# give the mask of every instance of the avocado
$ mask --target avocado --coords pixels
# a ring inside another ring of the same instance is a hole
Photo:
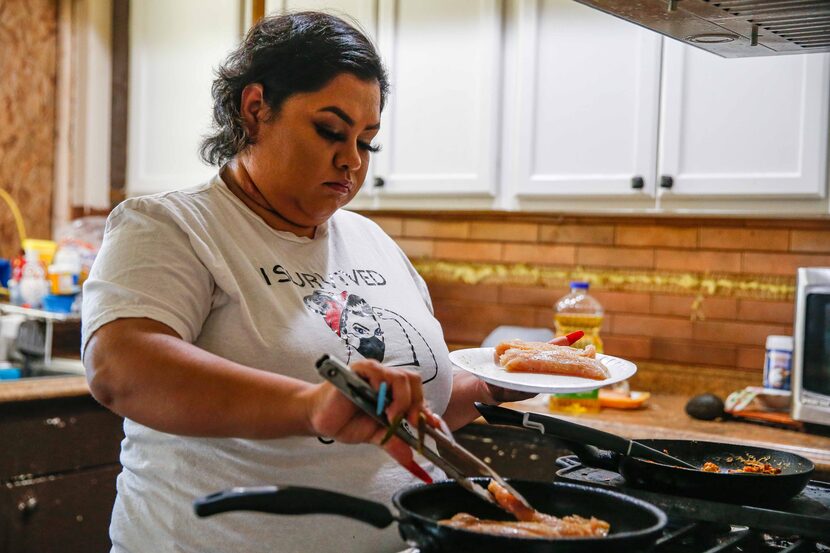
[[[716,395],[709,393],[705,393],[693,397],[686,403],[685,410],[688,415],[694,418],[702,420],[712,420],[724,417],[724,402]]]

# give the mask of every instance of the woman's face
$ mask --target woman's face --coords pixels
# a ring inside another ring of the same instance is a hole
[[[364,81],[348,73],[341,73],[319,91],[292,95],[285,100],[279,112],[273,116],[261,99],[261,85],[248,86],[243,94],[243,115],[255,141],[240,158],[248,174],[267,205],[290,223],[299,227],[314,227],[324,222],[339,208],[347,204],[359,190],[366,176],[373,140],[380,127],[380,89],[377,81]]]

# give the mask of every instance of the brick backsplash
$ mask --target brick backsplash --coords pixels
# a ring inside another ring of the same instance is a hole
[[[629,271],[682,272],[793,277],[798,266],[830,266],[830,220],[731,219],[571,216],[533,214],[364,212],[390,233],[413,260],[534,265]],[[765,337],[770,334],[792,334],[793,304],[790,298],[770,300],[722,295],[706,296],[695,310],[696,294],[668,294],[663,291],[618,291],[596,290],[594,294],[607,311],[602,333],[607,352],[652,366],[662,364],[714,371],[719,374],[732,374],[749,382],[761,382]],[[525,286],[510,284],[470,284],[427,279],[436,312],[451,348],[476,346],[496,325],[552,326],[553,302],[568,291],[565,287]]]

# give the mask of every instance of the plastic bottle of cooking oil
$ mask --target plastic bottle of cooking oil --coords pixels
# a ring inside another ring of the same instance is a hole
[[[575,281],[570,284],[570,293],[559,299],[555,305],[554,320],[556,336],[561,336],[580,330],[584,331],[584,337],[571,346],[577,348],[583,348],[590,344],[594,345],[598,353],[603,353],[603,345],[599,334],[603,321],[604,311],[601,305],[595,298],[588,294],[589,282]],[[549,407],[551,411],[556,411],[577,414],[588,412],[598,412],[600,408],[598,390],[588,392],[565,394],[551,394],[549,401]]]

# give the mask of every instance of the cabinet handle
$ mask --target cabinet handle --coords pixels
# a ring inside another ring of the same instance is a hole
[[[374,179],[373,186],[376,188],[380,188],[384,186],[385,182],[383,178],[382,177],[376,176]]]
[[[29,496],[20,501],[17,506],[18,511],[20,511],[23,516],[27,516],[34,512],[38,508],[38,503],[37,499],[33,496]]]
[[[636,190],[643,189],[644,187],[644,180],[642,176],[634,176],[631,180],[631,188]]]
[[[662,175],[660,181],[660,187],[666,189],[671,189],[673,186],[673,177],[672,177],[668,175]]]

